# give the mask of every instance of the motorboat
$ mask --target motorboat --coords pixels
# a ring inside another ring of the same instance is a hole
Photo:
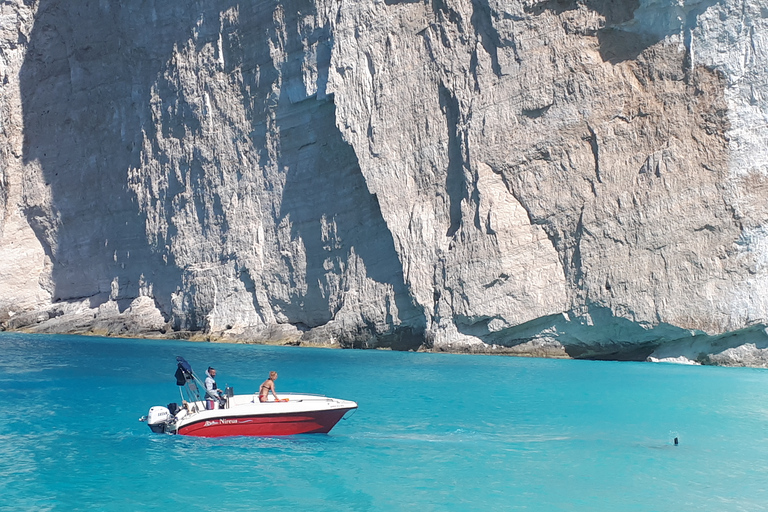
[[[327,433],[350,411],[356,410],[358,406],[355,402],[318,395],[294,393],[280,393],[280,400],[275,400],[274,395],[266,402],[260,402],[258,394],[236,395],[231,387],[226,387],[223,397],[205,392],[205,385],[197,376],[184,358],[177,356],[177,370],[175,376],[180,390],[181,404],[171,403],[166,406],[153,406],[140,421],[145,421],[153,432],[205,437],[244,436],[279,436],[314,433]]]

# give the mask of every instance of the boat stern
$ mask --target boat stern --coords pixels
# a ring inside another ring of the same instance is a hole
[[[140,419],[140,421],[146,421],[146,422],[151,430],[156,433],[164,433],[169,430],[169,426],[173,419],[169,409],[167,407],[159,406],[154,406],[149,409],[148,415]]]

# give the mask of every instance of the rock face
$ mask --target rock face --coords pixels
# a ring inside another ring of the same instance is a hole
[[[428,0],[252,2],[13,0],[0,5],[0,319],[8,329],[136,335],[199,336],[225,340],[492,352],[563,357],[672,360],[683,358],[707,363],[764,365],[768,355],[768,137],[768,9],[759,0]]]

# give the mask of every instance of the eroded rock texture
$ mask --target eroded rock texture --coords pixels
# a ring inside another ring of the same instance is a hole
[[[216,339],[409,349],[424,348],[568,357],[671,360],[760,365],[767,359],[768,143],[768,9],[758,0],[587,0],[269,1],[16,1],[2,3],[0,126],[0,318],[7,328],[59,332],[186,336],[191,332]]]

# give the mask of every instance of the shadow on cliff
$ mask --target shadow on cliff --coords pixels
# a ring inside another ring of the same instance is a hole
[[[617,361],[646,361],[650,358],[659,360],[684,358],[704,365],[743,365],[744,360],[754,359],[754,365],[764,365],[763,356],[760,352],[768,348],[768,337],[762,324],[720,334],[709,335],[703,332],[679,327],[663,322],[654,326],[642,325],[629,319],[614,315],[610,309],[602,306],[592,305],[588,310],[588,315],[580,316],[571,311],[566,314],[558,314],[540,317],[522,324],[493,332],[488,329],[488,318],[470,319],[460,319],[455,323],[461,333],[477,337],[495,349],[486,352],[546,356],[558,355],[559,351],[573,359]]]
[[[512,348],[542,340],[550,340],[562,346],[563,352],[573,359],[629,361],[644,361],[662,344],[691,335],[688,330],[664,324],[652,329],[648,329],[628,319],[615,316],[610,309],[599,306],[589,307],[588,315],[580,317],[573,312],[544,316],[506,329],[491,331],[488,327],[489,318],[474,319],[471,323],[466,319],[455,322],[460,332],[482,339],[486,344]],[[537,351],[535,346],[525,350]]]
[[[360,308],[362,316],[360,325],[343,333],[342,345],[358,347],[385,346],[400,350],[416,349],[424,343],[425,318],[423,312],[416,306],[405,284],[401,263],[396,252],[392,236],[382,216],[377,198],[369,192],[353,148],[346,142],[336,124],[335,107],[332,96],[326,96],[327,70],[330,64],[331,48],[327,34],[317,33],[310,36],[317,45],[317,93],[304,97],[296,84],[283,84],[276,113],[276,123],[279,129],[281,150],[279,165],[286,172],[279,217],[290,219],[292,240],[301,239],[306,253],[306,291],[284,310],[293,322],[312,327],[321,326],[333,320],[345,301],[360,300],[352,309]],[[390,286],[394,292],[394,304],[377,304],[365,306],[364,290],[353,291],[350,297],[337,297],[336,293],[346,294],[348,281],[361,274],[348,266],[356,261],[352,253],[363,262],[365,275],[373,281]],[[380,333],[372,319],[366,319],[366,310],[389,310],[397,308],[400,324],[396,326],[391,317],[386,318],[390,330]],[[302,76],[301,61],[288,61],[283,66],[282,76]],[[286,41],[287,53],[301,52],[303,42],[298,38]],[[311,1],[291,6],[303,15],[315,9]],[[289,26],[288,33],[299,33],[298,29]]]
[[[53,297],[55,301],[91,297],[93,307],[112,294],[122,298],[138,297],[141,281],[151,283],[162,310],[170,312],[170,294],[180,281],[180,271],[149,246],[145,231],[145,216],[139,213],[135,195],[128,186],[127,171],[139,165],[144,130],[150,138],[154,131],[150,109],[151,87],[178,42],[186,40],[197,17],[194,1],[177,1],[170,6],[160,3],[150,8],[115,2],[41,0],[20,75],[24,130],[23,158],[26,165],[36,161],[42,170],[44,191],[25,189],[28,219],[52,263]]]
[[[313,2],[299,0],[282,12],[288,54],[303,55],[305,38],[317,43],[319,96],[301,98],[302,61],[287,61],[277,70],[268,38],[258,31],[260,24],[278,23],[271,5],[224,0],[204,8],[192,0],[171,3],[109,2],[41,0],[20,75],[24,128],[24,162],[40,164],[44,190],[27,190],[27,218],[51,260],[54,301],[90,297],[93,307],[111,296],[126,300],[139,295],[142,282],[151,283],[155,299],[168,316],[172,310],[171,294],[183,286],[184,276],[163,244],[172,244],[176,227],[168,217],[168,236],[154,248],[147,239],[146,219],[128,182],[128,170],[141,167],[143,140],[190,138],[199,130],[199,120],[182,99],[173,104],[173,93],[162,89],[168,65],[177,48],[194,39],[200,46],[222,38],[229,72],[242,72],[246,108],[261,115],[274,110],[276,127],[254,121],[252,140],[261,162],[269,161],[267,130],[277,129],[280,145],[279,169],[286,174],[278,217],[290,217],[293,239],[301,238],[306,251],[306,295],[280,307],[294,326],[318,327],[334,319],[339,307],[327,294],[330,287],[344,289],[345,269],[352,251],[364,264],[366,277],[393,288],[395,305],[374,305],[377,310],[397,308],[401,324],[381,333],[363,314],[362,325],[350,329],[350,346],[382,345],[402,349],[415,349],[423,343],[424,315],[414,304],[406,287],[393,239],[382,217],[376,197],[369,193],[353,150],[335,125],[335,105],[325,92],[331,47],[327,33],[306,33],[305,16],[316,12]],[[226,33],[218,14],[234,6],[239,14],[239,32]],[[160,123],[153,119],[152,102],[165,100]],[[169,183],[164,202],[180,194],[179,183]],[[187,169],[195,182],[205,182],[202,169]],[[190,328],[201,328],[204,322],[190,310]],[[283,80],[276,106],[272,85]],[[322,222],[332,226],[333,237],[323,233]],[[204,229],[206,219],[197,219]]]
[[[610,0],[545,0],[525,7],[525,11],[530,14],[539,15],[547,11],[560,15],[568,11],[573,11],[583,6],[605,17],[605,26],[595,32],[599,42],[599,50],[603,61],[615,64],[623,61],[636,59],[644,50],[660,41],[664,37],[661,36],[639,33],[620,29],[620,25],[632,20],[635,12],[640,4],[639,0],[616,1]]]
[[[147,239],[146,219],[128,182],[128,170],[140,167],[144,140],[191,138],[200,130],[199,118],[181,98],[174,103],[174,92],[163,90],[168,63],[178,48],[193,40],[201,47],[222,37],[227,64],[243,73],[244,97],[255,120],[274,110],[276,127],[255,121],[251,135],[261,162],[269,161],[267,130],[277,129],[280,146],[279,169],[285,173],[279,217],[290,216],[293,239],[301,238],[306,251],[306,294],[281,308],[291,323],[312,328],[332,321],[342,301],[327,296],[334,285],[344,291],[345,268],[353,251],[365,266],[365,276],[393,288],[395,305],[374,305],[377,310],[397,308],[402,324],[380,333],[363,312],[362,325],[350,329],[350,345],[367,347],[372,337],[379,344],[408,350],[422,345],[425,320],[408,293],[391,235],[381,215],[376,197],[369,193],[354,153],[335,125],[335,105],[324,93],[332,46],[323,30],[307,33],[306,16],[315,12],[313,1],[297,1],[275,18],[273,5],[221,1],[204,8],[192,0],[166,4],[41,1],[20,76],[24,125],[24,162],[40,164],[44,190],[27,190],[28,219],[51,260],[54,301],[90,297],[93,307],[111,297],[125,299],[138,296],[143,282],[151,283],[154,297],[167,315],[172,311],[171,294],[183,286],[184,276],[163,244],[172,244],[176,227],[169,217],[167,238],[154,248]],[[285,53],[303,56],[305,39],[317,44],[318,73],[317,86],[323,97],[301,98],[302,58],[275,66],[268,39],[257,30],[263,23],[285,23]],[[233,7],[239,12],[239,33],[224,33],[219,14]],[[196,183],[205,183],[204,171],[193,163],[185,170]],[[180,184],[171,182],[162,200],[170,201],[181,193]],[[152,101],[164,101],[160,123],[153,119]],[[189,310],[190,328],[203,328],[204,321]],[[276,105],[272,104],[274,83],[282,85]],[[322,222],[333,229],[332,238],[323,233]],[[203,230],[207,219],[197,218]],[[163,209],[174,215],[169,202]]]

